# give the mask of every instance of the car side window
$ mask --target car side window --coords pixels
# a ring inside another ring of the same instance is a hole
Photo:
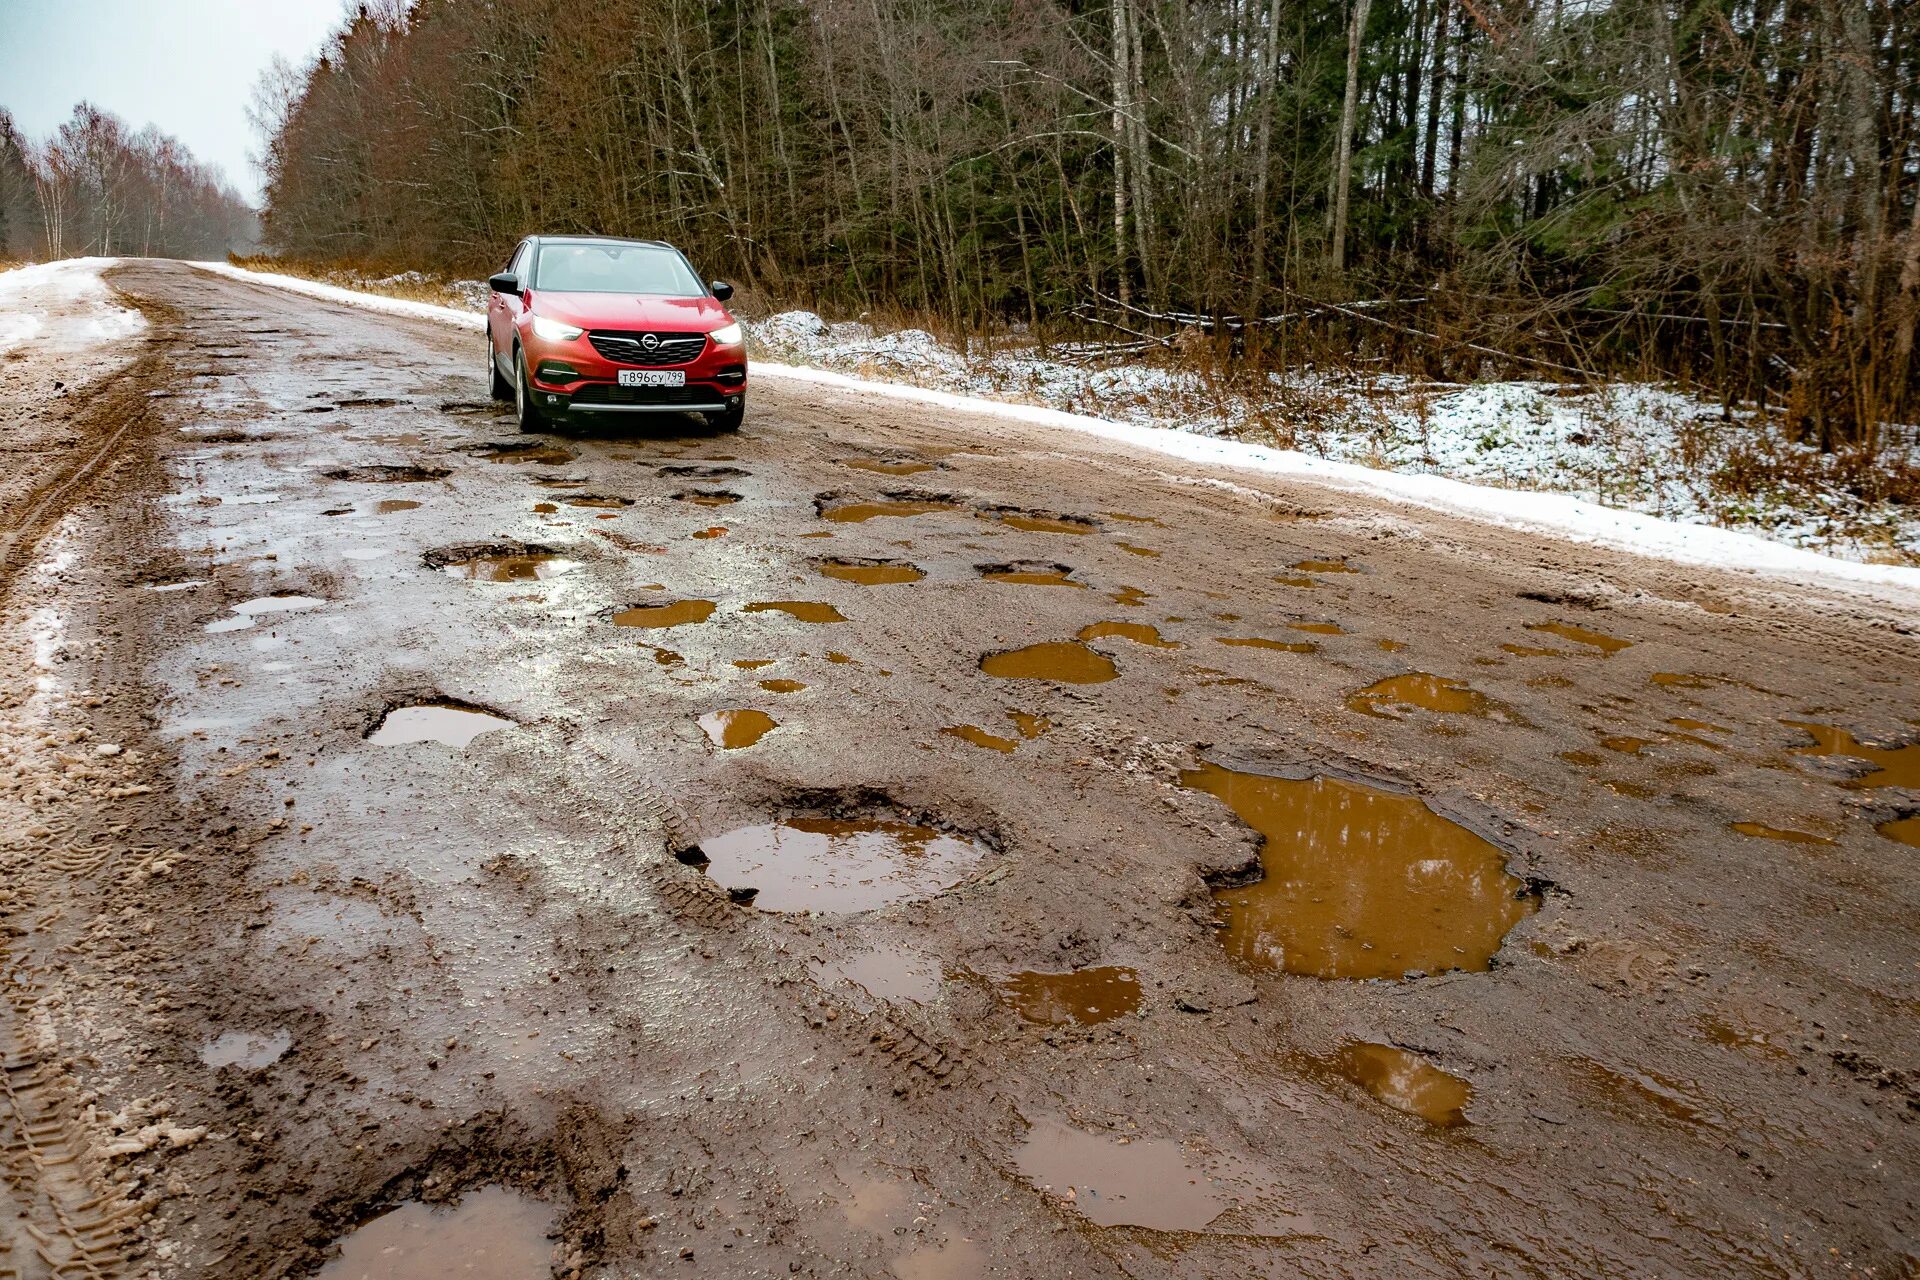
[[[515,251],[506,272],[521,277],[524,282],[524,274],[529,264],[529,253],[530,245],[524,241]]]

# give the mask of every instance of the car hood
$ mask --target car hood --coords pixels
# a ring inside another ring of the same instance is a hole
[[[646,330],[709,332],[732,321],[725,307],[712,297],[684,298],[608,293],[534,292],[532,312],[587,329]]]

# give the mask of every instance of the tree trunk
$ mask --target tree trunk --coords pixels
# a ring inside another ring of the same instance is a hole
[[[1337,147],[1331,253],[1331,265],[1336,272],[1344,271],[1353,139],[1358,96],[1360,53],[1371,0],[1354,0],[1349,32],[1345,91]]]

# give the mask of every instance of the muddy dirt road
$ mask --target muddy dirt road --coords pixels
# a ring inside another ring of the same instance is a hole
[[[136,429],[31,527],[6,596],[10,786],[0,886],[5,1001],[0,1003],[0,1276],[437,1276],[484,1247],[482,1275],[1003,1277],[1909,1275],[1919,1252],[1920,991],[1916,612],[1910,605],[1662,564],[1166,459],[1024,425],[768,379],[737,438],[678,421],[524,437],[486,399],[478,337],[147,262],[109,277],[150,315]]]

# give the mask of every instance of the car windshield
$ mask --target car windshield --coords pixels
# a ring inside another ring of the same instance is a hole
[[[628,293],[680,297],[699,297],[707,290],[679,253],[666,247],[592,243],[540,245],[534,277],[535,287],[546,291]]]

